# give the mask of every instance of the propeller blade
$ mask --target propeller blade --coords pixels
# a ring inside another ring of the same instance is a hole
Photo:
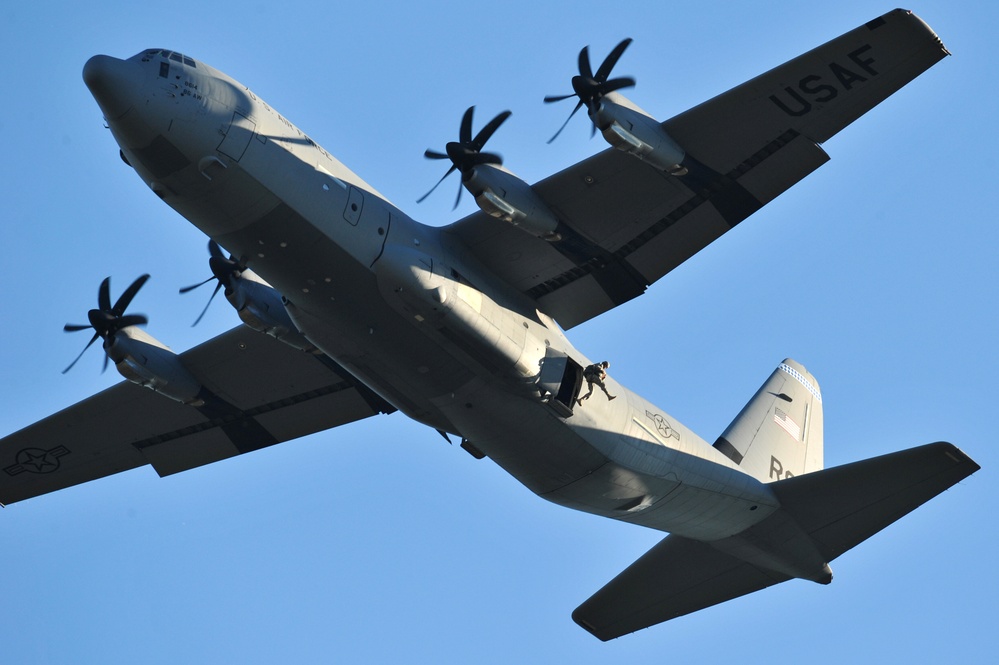
[[[117,330],[130,326],[140,325],[144,325],[148,323],[148,319],[145,315],[137,314],[129,315],[122,316],[116,320],[114,329]]]
[[[208,310],[211,303],[216,295],[222,287],[222,282],[217,283],[217,284],[204,308],[201,313],[192,325],[192,327],[196,326],[200,321]]]
[[[63,327],[65,332],[74,332],[94,328],[90,325],[72,324],[67,324]]]
[[[219,245],[214,240],[210,240],[208,244],[209,253],[211,257],[224,260],[226,258]]]
[[[464,144],[470,143],[472,139],[472,119],[475,106],[473,105],[466,110],[462,118],[459,133],[459,141]]]
[[[99,337],[99,333],[95,333],[94,335],[80,353],[68,367],[61,372],[65,375],[77,362],[82,356]]]
[[[463,189],[464,189],[460,180],[459,179],[459,184],[457,196],[452,210],[455,210],[459,205]]]
[[[576,96],[575,92],[570,94],[555,96],[547,96],[543,99],[545,103],[553,103],[565,100]]]
[[[109,292],[110,277],[106,277],[102,282],[99,288],[98,299],[98,308],[104,311],[111,311],[110,293]]]
[[[630,77],[623,77],[608,81],[601,86],[601,93],[604,94],[628,87],[634,87],[636,83],[635,79]]]
[[[583,101],[580,100],[575,107],[566,120],[552,138],[547,141],[548,144],[551,144],[558,136],[567,125],[571,119],[575,114],[583,105]]]
[[[502,112],[492,119],[475,137],[471,144],[474,150],[480,151],[484,145],[495,132],[510,116],[512,112],[508,110]]]
[[[593,79],[593,76],[588,54],[588,46],[584,46],[581,50],[578,59],[579,74],[588,79]]]
[[[437,160],[444,159],[449,159],[449,155],[434,151],[429,149],[425,151],[425,157],[429,159],[433,159]]]
[[[607,78],[620,57],[633,40],[630,38],[626,38],[619,43],[606,58],[599,68],[594,78],[598,81],[605,82]]]
[[[111,309],[110,312],[117,316],[121,316],[127,308],[131,301],[144,284],[150,277],[148,274],[144,274],[135,280],[126,290]]]
[[[469,159],[469,163],[474,166],[485,164],[502,165],[502,160],[498,154],[492,153],[477,153]]]
[[[103,364],[102,369],[102,374],[106,372],[108,365],[109,357],[107,353],[105,353],[104,356]]]
[[[423,196],[418,199],[416,203],[420,203],[428,197],[440,184],[445,179],[453,172],[458,169],[453,164],[451,167],[437,183]]]
[[[180,294],[184,294],[196,289],[205,284],[216,278],[212,276],[197,284],[182,288],[179,291]]]

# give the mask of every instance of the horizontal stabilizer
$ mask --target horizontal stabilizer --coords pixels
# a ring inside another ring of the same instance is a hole
[[[938,442],[832,468],[819,472],[785,480],[770,485],[784,509],[813,540],[827,561],[831,561],[979,469],[979,465],[953,444]]]
[[[777,522],[791,524],[808,536],[827,563],[978,470],[980,466],[951,443],[935,443],[775,482],[769,485],[781,503],[781,512],[736,537],[760,544],[779,555],[783,551],[793,557],[795,540],[783,538],[784,531],[778,531],[775,539],[765,525]],[[572,619],[600,639],[605,641],[789,580],[792,576],[757,566],[708,544],[673,535],[668,536],[577,608]],[[719,540],[718,548],[730,543]]]
[[[786,581],[790,577],[759,568],[716,550],[708,544],[674,535],[669,535],[577,608],[571,616],[575,622],[600,639],[605,641]]]

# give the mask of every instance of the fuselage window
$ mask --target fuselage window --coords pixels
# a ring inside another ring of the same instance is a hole
[[[159,77],[169,78],[169,63],[165,62],[160,62]]]
[[[181,63],[196,69],[198,63],[192,58],[182,54],[162,49],[150,49],[141,53],[143,63],[147,62],[154,57],[158,56]],[[167,76],[166,70],[162,69],[167,63],[161,63],[161,71],[161,76]]]

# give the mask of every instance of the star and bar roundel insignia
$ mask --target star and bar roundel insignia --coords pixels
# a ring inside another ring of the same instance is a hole
[[[660,433],[667,438],[672,437],[678,440],[680,439],[680,435],[660,413],[653,413],[647,410],[646,412],[646,416],[651,419]]]
[[[56,471],[60,465],[59,458],[71,453],[68,449],[60,445],[48,450],[37,448],[25,448],[18,452],[15,458],[15,463],[3,469],[9,476],[15,476],[23,472],[42,474],[50,473]]]

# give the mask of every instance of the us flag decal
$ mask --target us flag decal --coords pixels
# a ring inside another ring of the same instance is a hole
[[[801,429],[787,414],[778,408],[775,411],[773,418],[775,423],[783,429],[796,440],[800,440],[801,434]]]

